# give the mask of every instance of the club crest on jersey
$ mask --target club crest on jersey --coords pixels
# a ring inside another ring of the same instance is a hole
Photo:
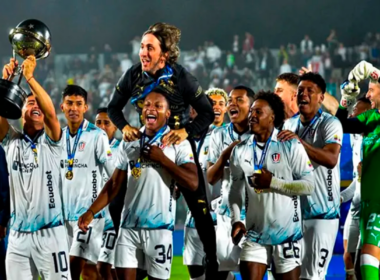
[[[83,141],[81,141],[78,145],[78,151],[80,152],[84,151],[84,150],[86,143]]]
[[[271,157],[273,162],[274,163],[279,163],[280,161],[281,156],[280,153],[274,153],[274,155],[273,153]]]

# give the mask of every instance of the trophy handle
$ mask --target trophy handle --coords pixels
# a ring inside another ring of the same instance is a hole
[[[17,85],[20,85],[23,75],[22,76],[22,71],[21,67],[18,66],[14,71],[12,75],[8,77],[8,81],[12,81],[13,80],[15,76],[19,74],[20,75],[18,81]],[[13,51],[13,56],[12,54],[13,59],[17,60],[16,59],[16,53],[14,49]]]

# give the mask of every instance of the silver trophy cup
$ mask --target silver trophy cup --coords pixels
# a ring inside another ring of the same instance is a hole
[[[10,31],[9,39],[13,49],[13,56],[15,59],[17,55],[25,59],[30,55],[34,55],[38,61],[38,59],[45,58],[50,54],[51,48],[51,35],[50,31],[46,25],[40,21],[33,19],[28,19],[18,24],[15,28]],[[21,116],[23,106],[27,98],[27,93],[19,86],[22,79],[22,70],[19,66],[14,72],[14,73],[8,80],[0,79],[0,116],[10,119],[19,119]],[[20,75],[17,83],[12,82],[15,75]]]

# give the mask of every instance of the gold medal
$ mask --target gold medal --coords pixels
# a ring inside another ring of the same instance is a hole
[[[65,175],[66,179],[71,180],[73,179],[73,172],[71,171],[67,171],[66,176]]]
[[[263,190],[254,188],[255,193],[259,194],[263,192]],[[263,172],[261,170],[257,169],[257,171],[256,169],[254,173],[256,174],[260,174]]]
[[[141,175],[141,168],[135,167],[133,168],[132,168],[131,172],[132,176],[136,179],[140,179],[139,178]]]

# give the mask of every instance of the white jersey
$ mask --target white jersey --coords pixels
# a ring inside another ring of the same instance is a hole
[[[119,146],[120,145],[120,141],[118,139],[114,138],[110,143],[110,148],[112,153],[112,157],[108,160],[106,164],[108,167],[109,176],[105,170],[103,170],[103,186],[107,182],[112,175],[116,167],[115,165]],[[106,231],[114,229],[114,224],[108,208],[108,205],[104,210],[105,220],[105,224],[104,231]]]
[[[247,237],[250,241],[267,245],[276,245],[299,240],[302,238],[302,229],[300,200],[299,196],[293,195],[288,196],[274,191],[258,193],[250,186],[250,178],[254,173],[254,138],[253,134],[250,138],[237,145],[233,151],[230,160],[231,178],[232,184],[229,199],[231,207],[233,221],[239,221],[240,212],[235,214],[235,210],[239,209],[237,212],[243,207],[244,203],[241,199],[241,193],[245,191],[247,194],[246,209],[246,227],[248,232]],[[313,168],[304,148],[299,141],[294,139],[289,141],[283,142],[277,140],[278,129],[274,129],[273,135],[264,160],[263,167],[271,172],[277,178],[287,181],[303,180],[314,184]],[[258,161],[260,160],[263,152],[257,145],[255,149]],[[239,205],[237,209],[233,204]]]
[[[165,169],[163,169],[160,163],[151,161],[142,157],[139,167],[135,167],[140,157],[140,141],[122,142],[119,148],[119,153],[116,162],[116,167],[121,170],[128,170],[128,181],[121,221],[121,228],[158,229],[165,229],[174,230],[175,221],[176,203],[172,196],[176,182]],[[178,166],[188,163],[194,163],[194,158],[190,143],[186,140],[177,145],[171,145],[164,148],[163,153]],[[161,138],[150,144],[161,147]],[[167,127],[163,134],[168,133],[171,128]],[[145,136],[144,143],[148,142],[149,138]]]
[[[360,162],[361,162],[362,154],[362,143],[363,137],[359,134],[350,134],[350,139],[352,150],[353,171],[353,177],[354,179],[357,178],[357,167]]]
[[[31,143],[25,140],[22,133],[10,127],[8,133],[1,144],[5,150],[9,173],[11,214],[10,223],[10,228],[15,231],[24,232],[34,232],[38,230],[56,227],[63,224],[62,203],[59,188],[59,158],[62,152],[62,146],[61,141],[55,142],[48,137],[43,131],[38,138],[33,140],[36,147],[37,157],[32,150]]]
[[[241,135],[237,134],[233,129],[232,123],[230,123],[225,126],[216,128],[212,133],[210,138],[209,151],[208,162],[215,164],[222,153],[226,148],[231,145],[234,141],[239,140],[243,141],[248,138],[251,134],[249,131]],[[216,212],[221,215],[231,216],[230,210],[228,206],[228,196],[230,189],[230,174],[229,159],[224,168],[222,180],[221,193],[221,199],[219,203],[219,206]],[[241,216],[244,221],[245,215],[245,208],[241,212]],[[245,197],[244,192],[241,196]]]
[[[207,133],[204,138],[196,142],[196,146],[198,159],[202,170],[206,188],[206,195],[208,203],[210,204],[214,197],[213,198],[214,189],[220,189],[221,185],[220,181],[215,184],[215,186],[208,183],[207,176],[207,170],[208,160],[207,162],[209,152],[210,138],[212,132],[217,126],[211,125]],[[190,228],[195,228],[195,223],[190,211],[188,211],[186,220],[185,225]],[[215,212],[211,211],[212,217],[215,225],[216,222],[216,217]]]
[[[314,176],[316,181],[315,190],[313,194],[309,196],[301,198],[301,204],[304,219],[335,219],[339,217],[340,209],[340,156],[335,167],[331,169],[329,169],[313,161],[311,161],[314,167]],[[325,112],[324,111],[302,139],[314,147],[321,148],[328,144],[342,144],[343,131],[342,126],[339,120],[335,117]],[[296,116],[296,117],[286,120],[284,126],[284,130],[289,130],[295,132],[298,130],[298,135],[302,136],[306,128],[300,121],[300,116]]]
[[[74,158],[73,176],[73,180],[67,180],[66,176],[68,169],[67,134],[68,127],[63,128],[63,152],[61,155],[61,175],[64,209],[65,221],[77,221],[82,214],[84,214],[96,199],[104,185],[103,176],[104,165],[106,161],[112,158],[112,153],[109,145],[109,141],[105,132],[86,120],[84,120],[82,132],[77,145]],[[73,151],[74,143],[77,135],[73,136],[69,136],[70,146]]]

